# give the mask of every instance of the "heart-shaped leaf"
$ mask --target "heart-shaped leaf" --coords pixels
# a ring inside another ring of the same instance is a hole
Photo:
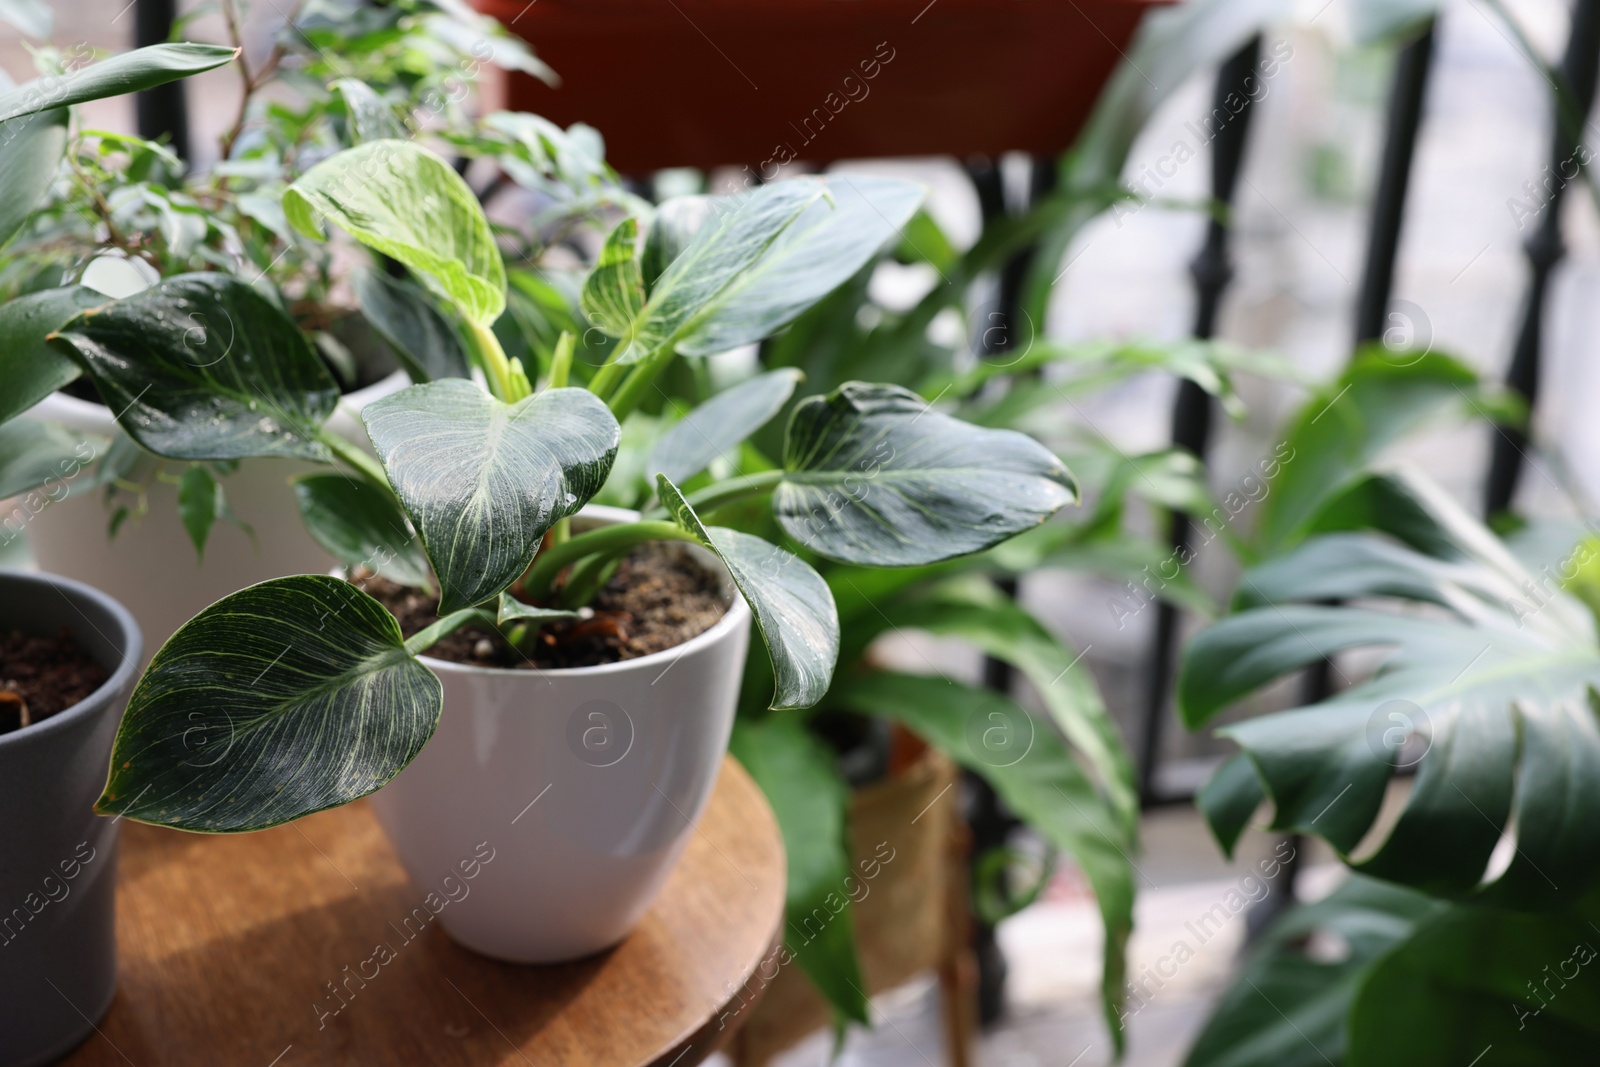
[[[774,710],[811,707],[828,691],[839,652],[840,634],[837,612],[826,582],[802,559],[756,536],[721,527],[705,527],[678,490],[665,476],[656,476],[658,496],[678,526],[694,535],[699,542],[721,559],[752,610],[772,661],[776,690],[771,705]]]
[[[69,346],[126,432],[152,453],[175,459],[218,460],[277,455],[325,461],[330,453],[317,437],[338,402],[338,387],[297,327],[278,307],[241,279],[217,273],[179,275],[133,296],[84,313],[55,336]]]
[[[441,613],[472,606],[493,598],[528,568],[546,531],[557,521],[578,511],[604,484],[616,454],[621,430],[607,407],[586,389],[550,389],[512,404],[502,403],[471,382],[453,379],[408,388],[368,405],[361,415],[394,488],[420,534],[441,586]]]
[[[78,378],[82,372],[75,362],[47,342],[47,338],[83,311],[107,303],[107,297],[84,287],[75,285],[33,293],[0,304],[0,422],[4,422],[27,410],[52,393]]]
[[[621,337],[642,309],[645,297],[643,280],[636,248],[637,224],[635,219],[627,218],[614,228],[605,242],[598,262],[587,278],[582,289],[581,306],[584,313],[594,325],[609,336]]]
[[[57,109],[35,116],[16,119],[0,124],[0,247],[4,247],[22,227],[55,178],[67,139],[68,112],[64,109]]]
[[[133,692],[116,738],[108,783],[96,810],[151,823],[204,832],[237,832],[263,829],[366,796],[388,782],[413,759],[435,729],[442,705],[442,687],[435,676],[406,650],[398,623],[378,602],[345,581],[325,576],[296,576],[263,582],[222,599],[183,625],[158,652]]]
[[[394,352],[414,382],[419,384],[437,379],[470,377],[470,366],[462,340],[456,328],[433,304],[433,297],[422,288],[408,282],[391,278],[380,271],[363,268],[354,274],[353,286],[363,314]]]
[[[725,455],[770,420],[782,409],[803,376],[798,370],[785,368],[763,374],[723,391],[697,407],[663,434],[652,450],[648,465],[649,474],[664,474],[674,483],[685,482],[706,468],[713,460]]]
[[[308,237],[322,237],[319,217],[332,220],[361,243],[412,268],[430,289],[455,305],[471,321],[487,329],[505,310],[506,273],[489,224],[473,191],[447,162],[410,141],[381,140],[364,143],[321,162],[300,178],[284,193],[283,204],[289,222]]]
[[[238,54],[238,49],[202,44],[168,43],[145,47],[110,57],[87,67],[64,75],[47,75],[0,94],[0,122],[35,113],[151,88],[227,64]]]
[[[827,396],[809,398],[796,407],[788,427],[784,458],[785,476],[772,497],[775,513],[789,535],[819,554],[841,561],[874,566],[904,566],[925,564],[983,550],[1040,523],[1077,497],[1075,481],[1060,460],[1031,438],[1019,432],[976,427],[933,410],[918,395],[899,387],[851,382]]]
[[[60,425],[28,418],[0,424],[0,501],[42,487],[47,497],[58,500],[71,490],[69,483],[88,465],[104,454],[109,442],[103,438],[80,435]]]
[[[314,539],[340,562],[350,566],[364,566],[402,585],[425,588],[431,583],[427,558],[406,516],[394,497],[366,480],[335,472],[317,472],[296,477],[292,483],[303,522]]]

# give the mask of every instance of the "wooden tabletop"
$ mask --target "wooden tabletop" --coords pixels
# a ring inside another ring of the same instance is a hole
[[[118,900],[119,989],[110,1012],[89,1040],[64,1062],[73,1065],[293,1067],[342,1064],[597,1065],[693,1064],[729,1037],[759,981],[745,985],[781,931],[785,876],[782,840],[769,806],[744,769],[728,757],[708,806],[665,890],[637,929],[619,947],[582,961],[550,967],[501,964],[458,947],[437,927],[408,942],[394,926],[420,902],[364,801],[259,834],[197,836],[124,822]],[[392,947],[382,967],[370,963],[379,944]],[[345,981],[360,969],[373,978]]]

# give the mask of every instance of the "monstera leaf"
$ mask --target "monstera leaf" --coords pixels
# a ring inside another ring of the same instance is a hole
[[[472,606],[495,597],[528,568],[546,531],[557,521],[578,511],[604,484],[617,451],[621,431],[607,407],[586,389],[551,389],[512,404],[502,402],[469,381],[450,379],[408,388],[366,406],[361,416],[395,490],[421,537],[440,583],[442,613]]]
[[[827,693],[839,653],[840,633],[837,611],[826,582],[805,561],[753,535],[726,528],[704,526],[677,488],[665,476],[657,475],[657,495],[677,524],[721,559],[750,607],[771,658],[777,687],[771,706],[777,710],[811,707]]]
[[[176,459],[221,460],[271,455],[326,460],[330,453],[320,439],[324,422],[332,414],[339,396],[337,385],[292,320],[243,280],[217,273],[179,275],[135,295],[83,313],[55,335],[77,359],[128,434],[152,453]]]
[[[408,140],[373,140],[337,154],[312,168],[285,191],[283,206],[289,222],[308,237],[322,238],[320,219],[330,219],[363,244],[410,267],[430,289],[459,308],[468,320],[483,328],[490,327],[505,309],[506,274],[491,228],[471,188],[447,162]]]
[[[398,623],[380,604],[345,581],[323,576],[295,576],[261,583],[224,598],[187,622],[158,651],[133,692],[114,744],[110,776],[96,810],[145,822],[204,832],[237,832],[264,829],[368,795],[389,781],[413,759],[435,729],[442,704],[442,686],[405,646]]]
[[[682,483],[704,470],[713,460],[724,456],[773,418],[789,399],[802,375],[794,369],[781,369],[760,375],[721,392],[697,407],[663,434],[652,450],[648,465],[650,475],[663,474],[675,483]]]
[[[907,566],[930,563],[980,551],[1041,523],[1078,496],[1075,482],[1060,460],[1026,434],[979,428],[933,410],[918,395],[897,386],[851,382],[825,397],[811,397],[795,408],[786,436],[783,479],[773,495],[774,512],[788,534],[809,548],[834,560],[873,566]]]
[[[1392,648],[1375,675],[1316,705],[1249,720],[1221,731],[1241,745],[1255,776],[1231,765],[1204,805],[1224,842],[1235,837],[1255,798],[1272,802],[1274,827],[1321,835],[1348,857],[1373,825],[1392,774],[1415,765],[1418,774],[1404,810],[1375,852],[1351,865],[1365,873],[1440,894],[1531,908],[1582,895],[1600,876],[1600,728],[1593,690],[1600,685],[1600,645],[1591,613],[1560,586],[1581,568],[1586,547],[1540,574],[1529,573],[1496,538],[1430,484],[1413,475],[1393,480],[1433,522],[1433,539],[1447,536],[1454,549],[1444,560],[1369,533],[1324,536],[1243,577],[1240,612],[1203,631],[1188,647],[1178,685],[1179,708],[1190,727],[1200,727],[1226,706],[1276,678],[1350,648]],[[1408,613],[1307,603],[1328,598],[1391,598],[1414,608]],[[1506,869],[1484,882],[1491,855],[1506,832],[1515,833],[1516,849]]]

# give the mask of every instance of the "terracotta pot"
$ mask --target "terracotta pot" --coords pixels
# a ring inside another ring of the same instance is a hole
[[[995,156],[1010,150],[1051,156],[1069,147],[1147,9],[1162,0],[771,0],[756,4],[722,0],[538,0],[477,0],[479,7],[525,38],[562,79],[558,89],[523,74],[511,78],[509,104],[560,123],[587,122],[605,134],[609,162],[625,173],[641,174],[668,166],[745,165],[769,178],[781,162],[934,155]]]
[[[520,963],[549,963],[586,956],[618,943],[642,917],[673,869],[710,794],[727,749],[749,638],[751,613],[719,561],[701,549],[690,550],[721,578],[729,609],[710,629],[675,647],[635,659],[593,667],[545,670],[489,669],[422,657],[444,684],[444,709],[436,732],[413,763],[371,798],[373,809],[412,880],[421,891],[440,891],[441,879],[492,849],[466,894],[438,914],[447,933],[462,946],[492,957]],[[591,506],[574,519],[574,529],[637,518],[633,512]]]

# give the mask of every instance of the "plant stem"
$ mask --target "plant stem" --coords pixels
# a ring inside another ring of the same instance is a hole
[[[549,380],[549,389],[562,388],[568,386],[575,347],[575,336],[571,333],[563,330],[553,352]]]
[[[607,362],[594,374],[588,385],[589,390],[602,400],[606,400],[619,381],[626,369],[625,365],[614,362]]]
[[[648,389],[654,385],[656,379],[676,355],[675,349],[669,345],[659,350],[643,361],[633,365],[633,370],[607,402],[618,422],[622,422],[643,399]]]
[[[537,600],[547,596],[555,578],[564,566],[593,554],[621,550],[646,541],[661,540],[695,541],[696,537],[673,523],[664,521],[641,521],[603,527],[574,537],[560,545],[550,547],[540,554],[525,576],[523,586],[529,597]]]
[[[393,495],[393,490],[383,469],[379,462],[354,443],[335,433],[324,428],[318,434],[318,440],[330,450],[336,458],[351,468],[388,494]]]
[[[773,470],[732,478],[707,487],[687,496],[686,501],[697,513],[708,512],[744,498],[762,495],[769,492],[783,480],[785,472],[781,470]],[[659,505],[644,514],[648,517],[667,514],[666,509]]]
[[[564,606],[576,608],[590,601],[609,578],[622,555],[629,551],[629,547],[623,547],[609,552],[592,555],[574,565],[563,588],[561,599]]]
[[[476,622],[496,626],[493,615],[481,608],[467,608],[451,613],[418,632],[404,642],[405,649],[414,655],[423,652],[437,642],[463,626]]]
[[[467,326],[481,357],[485,373],[492,393],[503,402],[514,403],[532,394],[532,389],[524,374],[509,361],[492,329],[468,319]]]

